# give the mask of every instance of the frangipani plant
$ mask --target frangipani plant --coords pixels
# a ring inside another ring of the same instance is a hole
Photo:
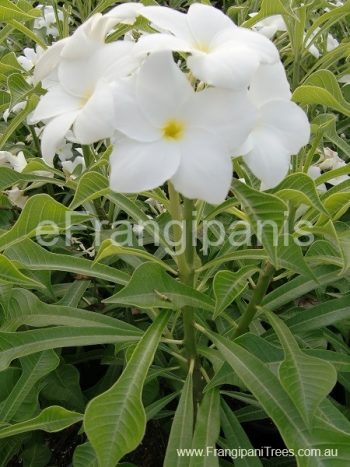
[[[2,103],[9,123],[0,139],[0,177],[2,212],[0,219],[0,305],[2,313],[0,336],[0,429],[0,458],[6,466],[17,454],[25,465],[61,465],[111,467],[122,464],[179,466],[274,465],[283,456],[299,466],[346,466],[350,461],[348,407],[339,391],[348,391],[349,243],[348,211],[350,199],[348,130],[350,113],[347,85],[340,85],[349,72],[346,60],[349,49],[343,34],[349,29],[344,19],[350,11],[349,3],[263,1],[234,4],[226,13],[208,4],[192,3],[188,8],[126,3],[72,1],[53,8],[56,23],[46,5],[35,7],[27,0],[15,4],[6,0],[1,19],[8,22],[2,35],[10,42],[15,29],[23,41],[3,57],[0,72],[5,76]],[[327,39],[331,27],[339,45],[316,59],[309,52],[314,40],[321,49],[320,33]],[[274,428],[269,443],[257,439],[251,428],[272,421]],[[25,47],[27,38],[38,43],[37,53]],[[65,454],[53,443],[62,435]],[[142,444],[152,457],[144,457]]]

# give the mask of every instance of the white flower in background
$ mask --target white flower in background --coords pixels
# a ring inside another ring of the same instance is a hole
[[[112,125],[114,117],[113,94],[113,85],[114,81],[129,74],[136,67],[135,60],[131,55],[132,43],[120,41],[107,44],[87,38],[81,57],[77,55],[77,43],[84,43],[84,39],[79,38],[75,40],[66,42],[61,50],[57,66],[57,73],[58,83],[50,88],[47,93],[41,99],[31,118],[32,123],[40,121],[47,122],[42,135],[42,152],[44,159],[49,165],[53,165],[53,159],[58,148],[63,144],[65,136],[72,126],[74,138],[80,144],[91,144],[99,140],[110,137],[114,131]],[[64,58],[67,53],[69,57],[72,52],[74,59]],[[84,35],[84,27],[77,36]]]
[[[17,172],[22,172],[25,167],[26,167],[27,163],[26,159],[22,150],[17,155],[13,155],[13,154],[7,151],[0,151],[0,166],[6,166],[11,167]]]
[[[43,47],[37,46],[36,45],[36,49],[30,48],[24,48],[23,53],[23,55],[17,57],[17,60],[24,70],[29,71],[35,66],[40,58],[44,51]]]
[[[286,25],[282,15],[272,15],[256,23],[252,28],[254,31],[258,32],[271,40],[278,31],[283,32],[287,31]],[[254,16],[258,13],[253,13],[249,16]]]
[[[45,28],[46,34],[54,37],[58,37],[58,30],[56,24],[56,18],[55,11],[53,6],[48,6],[38,5],[37,8],[42,10],[42,16],[34,20],[34,29],[40,29]],[[63,21],[64,17],[62,11],[57,10],[57,16],[59,21]]]
[[[126,3],[123,3],[111,9],[104,17],[110,17],[116,19],[118,23],[132,25],[140,14],[143,9],[146,8],[142,3],[130,2]]]
[[[228,193],[232,176],[231,155],[246,138],[255,122],[255,112],[245,92],[240,93],[219,89],[209,89],[199,92],[195,92],[186,77],[177,66],[169,52],[159,52],[148,56],[136,79],[131,79],[127,85],[120,85],[115,94],[116,114],[114,120],[116,129],[125,135],[116,145],[110,158],[111,166],[110,184],[112,189],[119,192],[139,192],[158,187],[170,179],[177,190],[189,198],[199,198],[213,204],[221,203]]]
[[[244,28],[238,27],[221,11],[210,6],[196,3],[190,6],[187,14],[165,7],[151,6],[142,10],[141,14],[151,21],[153,27],[157,28],[162,32],[141,37],[134,50],[141,54],[163,50],[188,52],[187,65],[195,77],[204,82],[211,85],[235,89],[241,89],[248,85],[251,78],[256,71],[260,63],[276,63],[279,58],[278,51],[272,42],[263,36],[251,30]]]
[[[287,175],[290,165],[290,156],[297,153],[302,147],[308,143],[310,135],[310,126],[306,115],[303,110],[290,100],[291,94],[289,85],[282,63],[272,65],[262,65],[251,82],[249,95],[259,114],[256,125],[241,149],[245,161],[254,175],[262,181],[262,190],[274,187]]]
[[[310,166],[308,170],[308,174],[314,181],[322,175],[321,168],[316,165],[312,165],[314,166]],[[324,184],[317,185],[317,189],[322,192],[328,191],[327,190],[326,184],[322,183]]]
[[[321,55],[321,53],[313,41],[313,40],[318,33],[319,33],[320,29],[321,28],[317,27],[308,38],[306,42],[305,43],[305,47],[314,57],[318,59]],[[328,33],[326,39],[326,52],[330,52],[339,46],[339,42],[338,41],[332,34]]]
[[[19,189],[18,187],[14,187],[10,190],[6,190],[6,193],[11,204],[21,209],[23,209],[28,197],[24,195],[24,191]]]
[[[323,151],[321,161],[319,161],[317,165],[321,170],[326,171],[333,170],[344,167],[347,165],[344,160],[339,157],[337,152],[331,149],[326,147]],[[350,179],[349,175],[342,175],[332,179],[326,182],[332,185],[337,185],[341,183]]]
[[[11,112],[16,113],[20,112],[22,110],[26,107],[26,102],[24,101],[22,102],[20,102],[15,105],[10,109],[11,108],[6,109],[3,113],[3,118],[6,123],[8,119]]]
[[[80,167],[79,172],[82,173],[85,169],[86,167],[84,158],[82,156],[78,156],[71,160],[66,160],[62,162],[62,167],[63,171],[65,174],[70,176],[70,178],[77,178],[73,174],[77,172],[77,168]]]
[[[342,83],[343,84],[350,84],[350,74],[347,74],[343,75],[340,79],[339,77],[338,82]]]

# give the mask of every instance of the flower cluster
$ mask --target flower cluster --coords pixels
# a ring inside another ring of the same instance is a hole
[[[198,198],[216,205],[224,200],[230,188],[232,176],[232,157],[242,156],[249,168],[262,182],[262,189],[272,188],[289,172],[290,156],[296,153],[308,142],[310,129],[306,115],[291,99],[290,87],[276,47],[269,39],[254,31],[237,26],[222,12],[210,6],[193,3],[186,14],[165,7],[128,3],[119,5],[104,15],[96,14],[79,27],[71,36],[55,43],[41,56],[34,69],[34,82],[41,82],[47,92],[41,99],[31,118],[32,122],[45,122],[42,138],[42,154],[50,166],[68,133],[70,141],[85,145],[109,138],[112,142],[110,185],[113,190],[128,193],[139,192],[155,188],[170,180],[177,191],[189,198]],[[123,39],[112,41],[113,33],[122,24],[133,25]]]

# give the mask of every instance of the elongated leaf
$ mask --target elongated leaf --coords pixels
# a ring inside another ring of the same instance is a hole
[[[287,207],[284,203],[276,197],[270,194],[259,192],[242,183],[235,179],[232,186],[234,193],[245,209],[255,233],[263,245],[270,258],[271,262],[275,265],[277,264],[277,246],[279,234],[283,226],[285,218],[285,214]]]
[[[84,258],[74,257],[69,255],[53,253],[45,249],[29,239],[26,239],[5,250],[5,255],[9,258],[18,262],[29,269],[37,270],[60,271],[64,271],[79,275],[83,275],[89,277],[94,277],[115,283],[126,285],[130,278],[126,273],[117,269],[103,264],[99,264]]]
[[[38,353],[21,359],[22,373],[19,379],[7,399],[0,404],[0,419],[3,421],[8,421],[12,419],[26,398],[33,389],[38,381],[56,368],[59,363],[59,359],[54,351],[50,350]]]
[[[324,105],[340,112],[349,117],[350,115],[350,104],[344,99],[338,83],[332,72],[328,70],[319,70],[314,73],[300,86],[294,91],[292,98],[295,101],[305,105],[313,104]]]
[[[91,215],[71,211],[46,194],[39,194],[32,197],[28,200],[15,225],[7,232],[0,236],[0,250],[7,248],[21,241],[26,238],[45,233],[58,234],[57,229],[64,230],[75,224],[81,223],[90,219]]]
[[[21,9],[17,7],[14,3],[9,0],[0,0],[0,22],[5,22],[9,20],[16,19],[24,21],[33,19],[40,14],[39,10],[32,10],[28,13]]]
[[[203,398],[199,406],[194,433],[192,443],[192,449],[203,450],[203,456],[192,456],[189,463],[190,467],[219,467],[218,456],[213,452],[220,432],[220,397],[219,392],[215,387],[205,393]]]
[[[190,306],[206,310],[212,311],[214,307],[214,303],[211,298],[179,282],[167,274],[162,267],[157,264],[151,263],[144,263],[136,269],[128,285],[124,289],[104,301],[107,303],[116,303],[144,308],[151,308],[156,307],[160,308],[177,309],[186,306]]]
[[[176,272],[173,268],[163,261],[155,256],[149,253],[145,250],[141,248],[133,248],[120,245],[116,242],[112,240],[108,239],[103,241],[96,257],[96,261],[99,261],[109,256],[116,255],[129,255],[139,257],[147,261],[151,261],[158,264],[166,270],[173,274],[176,274]]]
[[[215,298],[216,299],[215,310],[213,318],[214,319],[232,303],[236,299],[241,295],[248,285],[248,280],[253,274],[259,270],[258,268],[251,266],[246,266],[236,272],[226,271],[219,271],[214,278],[213,286]]]
[[[302,252],[301,246],[297,244],[294,237],[290,235],[284,235],[279,238],[279,242],[277,250],[278,260],[278,265],[284,268],[298,273],[308,278],[313,278],[311,279],[317,280],[313,273],[313,272],[306,262]]]
[[[293,448],[305,446],[310,447],[311,443],[311,439],[306,426],[302,418],[285,390],[273,372],[266,367],[261,361],[239,345],[224,338],[216,334],[207,332],[226,360],[259,402],[261,406],[274,422],[278,428],[288,448]]]
[[[74,452],[73,459],[73,467],[98,467],[98,464],[95,452],[89,442],[88,442],[81,445],[77,446]]]
[[[191,449],[192,444],[194,416],[193,407],[193,389],[192,372],[190,371],[187,376],[175,414],[172,424],[167,447],[164,463],[164,467],[188,467],[189,463],[189,459],[188,456],[179,454],[179,450]]]
[[[34,88],[30,85],[26,81],[21,73],[13,73],[8,77],[7,84],[10,93],[11,99],[10,107],[12,108],[14,106],[18,103],[23,101],[27,98],[30,93],[34,91]]]
[[[43,288],[44,286],[40,283],[23,274],[9,259],[4,256],[0,254],[0,282],[4,284],[16,284],[23,287],[36,288]]]
[[[279,373],[280,381],[294,403],[307,425],[311,427],[311,423],[318,407],[322,400],[325,399],[337,382],[337,372],[329,362],[313,357],[307,355],[301,351],[293,335],[283,321],[270,312],[264,311],[268,318],[282,345],[284,351],[285,357],[279,368]]]
[[[62,305],[47,304],[39,300],[35,295],[28,291],[20,289],[14,289],[10,298],[7,302],[7,306],[4,306],[4,314],[2,326],[2,330],[14,330],[23,325],[39,327],[54,325],[76,327],[108,327],[136,335],[140,335],[140,331],[135,327],[125,322],[103,314]]]
[[[169,318],[169,312],[162,312],[146,332],[136,347],[127,365],[119,379],[109,390],[92,400],[87,407],[84,418],[84,427],[89,440],[97,455],[98,460],[101,465],[116,465],[123,456],[137,447],[144,435],[146,424],[146,414],[141,400],[143,387],[148,370],[152,362],[164,328]]]
[[[285,178],[273,191],[285,201],[292,201],[298,206],[303,203],[312,206],[320,212],[328,216],[327,209],[323,206],[316,189],[315,182],[307,175],[303,173],[294,173]]]
[[[0,429],[0,439],[19,434],[36,430],[43,430],[50,433],[60,431],[82,420],[83,416],[79,413],[70,411],[58,406],[52,406],[45,409],[36,417],[32,419],[12,425]]]
[[[234,413],[224,400],[221,401],[221,422],[223,431],[225,436],[226,442],[230,449],[248,449],[246,450],[254,449],[248,437]],[[262,467],[262,464],[258,457],[248,456],[250,457],[243,457],[235,459],[235,467]]]
[[[118,343],[138,341],[140,335],[134,335],[124,329],[119,330],[111,327],[77,327],[60,326],[56,327],[26,331],[16,333],[12,332],[0,332],[0,371],[6,369],[13,360],[21,357],[45,350],[63,347],[68,347],[103,344],[110,343]]]
[[[342,321],[350,319],[350,295],[344,297],[335,299],[329,300],[324,303],[314,306],[308,309],[301,309],[292,317],[285,321],[289,329],[293,329],[293,333],[306,332],[323,328]]]
[[[87,202],[100,197],[105,194],[109,192],[109,183],[107,178],[98,172],[90,171],[85,173],[80,177],[78,181],[78,185],[73,199],[70,205],[70,209],[75,209],[81,205]]]

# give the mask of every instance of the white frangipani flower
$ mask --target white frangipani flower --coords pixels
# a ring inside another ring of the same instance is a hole
[[[11,167],[17,172],[22,172],[25,167],[26,167],[27,163],[26,159],[22,150],[17,155],[13,155],[13,154],[7,151],[0,151],[0,166],[7,166]]]
[[[111,165],[110,185],[113,190],[121,192],[138,192],[156,188],[170,179],[176,189],[188,198],[198,198],[213,204],[221,203],[228,193],[232,175],[231,155],[245,139],[255,122],[255,111],[244,92],[240,93],[219,89],[208,89],[196,93],[185,76],[174,62],[170,52],[159,52],[148,56],[137,77],[116,90],[115,101],[116,113],[114,122],[117,130],[126,135],[116,144],[110,159]]]
[[[71,160],[66,160],[62,162],[62,168],[64,173],[74,179],[76,175],[73,175],[77,168],[78,167],[80,166],[80,172],[84,171],[86,167],[84,158],[82,156],[78,156]]]
[[[257,124],[250,134],[245,143],[241,148],[241,153],[250,169],[262,182],[262,190],[274,187],[287,175],[290,165],[290,156],[297,153],[302,147],[308,143],[310,135],[310,126],[306,115],[303,110],[290,100],[291,94],[289,85],[282,63],[272,65],[262,65],[259,69],[251,83],[249,91],[249,95],[259,114]]]
[[[254,31],[258,32],[271,40],[278,31],[284,32],[288,30],[282,15],[273,15],[268,17],[267,17],[260,21],[255,24],[252,28]],[[254,16],[258,13],[254,13],[249,16]]]
[[[130,2],[127,3],[123,3],[111,9],[105,16],[117,19],[118,23],[127,24],[132,25],[140,14],[143,9],[146,8],[142,3]]]
[[[58,37],[58,30],[56,24],[56,17],[54,7],[49,5],[48,6],[38,5],[37,8],[42,10],[42,17],[36,18],[34,21],[34,29],[39,29],[46,28],[46,34],[54,37]],[[62,11],[57,10],[57,16],[59,21],[63,21],[64,17]]]
[[[19,189],[18,187],[13,187],[12,189],[8,190],[6,190],[6,193],[11,204],[21,209],[23,209],[28,198],[28,197],[24,195],[24,191]]]
[[[314,41],[315,36],[320,32],[320,28],[318,27],[317,27],[308,38],[305,43],[306,48],[314,57],[318,59],[321,55],[320,51],[315,44]],[[339,42],[338,41],[332,34],[328,33],[326,39],[326,47],[325,47],[327,52],[330,52],[339,46]]]
[[[244,28],[238,27],[221,11],[210,6],[196,3],[191,5],[186,14],[164,7],[155,6],[146,8],[141,11],[142,15],[151,21],[153,26],[162,32],[155,34],[151,34],[141,37],[134,50],[141,54],[163,50],[188,52],[187,65],[195,77],[204,82],[211,85],[235,89],[241,89],[248,85],[251,78],[256,71],[260,63],[276,63],[279,58],[278,51],[272,42],[263,36],[251,30]]]
[[[89,56],[85,47],[81,58],[69,59],[60,59],[57,69],[58,83],[49,90],[41,99],[31,118],[31,122],[47,121],[42,137],[42,154],[47,164],[52,165],[54,156],[58,148],[63,144],[65,136],[72,126],[74,139],[81,144],[91,144],[97,141],[111,136],[113,132],[114,107],[113,102],[113,82],[119,78],[126,76],[135,68],[135,61],[131,55],[131,50],[134,45],[128,42],[119,41],[108,44],[99,43],[98,47],[93,43]]]
[[[6,109],[3,113],[3,118],[6,123],[11,113],[11,112],[16,113],[20,112],[22,110],[26,107],[26,102],[24,101],[16,104],[11,108]]]
[[[22,67],[25,71],[30,71],[36,64],[40,58],[44,51],[43,47],[37,46],[36,49],[30,48],[24,48],[23,53],[23,55],[17,57],[17,61]]]

